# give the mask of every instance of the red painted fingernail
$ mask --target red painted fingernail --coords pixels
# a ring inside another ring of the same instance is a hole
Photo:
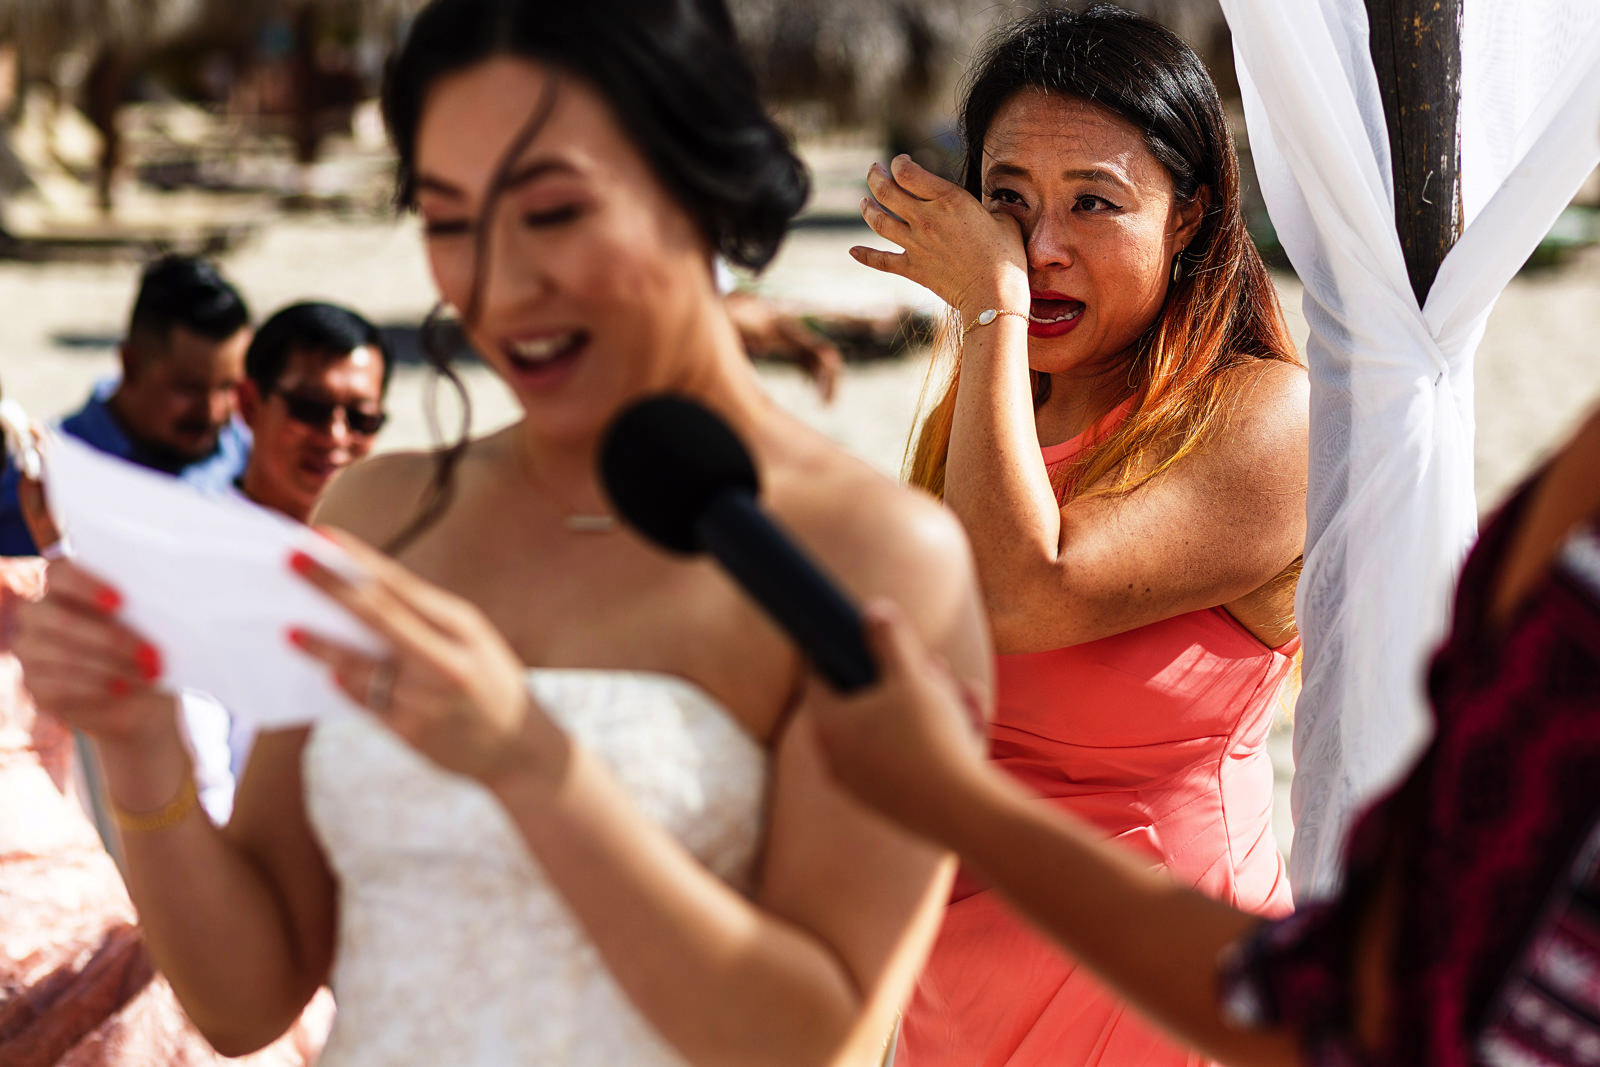
[[[315,560],[309,554],[296,550],[291,555],[289,561],[289,567],[297,573],[304,575],[311,573],[316,566]]]
[[[163,667],[162,656],[156,647],[145,642],[139,646],[135,653],[135,662],[141,676],[147,681],[153,681],[161,676]]]
[[[94,603],[101,611],[107,614],[115,613],[122,605],[124,599],[116,590],[106,586],[101,586],[94,595]]]
[[[289,628],[286,633],[287,639],[291,644],[298,648],[305,648],[307,644],[307,640],[305,632],[298,628]]]
[[[111,695],[119,698],[127,696],[131,691],[131,683],[127,680],[123,678],[115,678],[108,684],[108,690]]]

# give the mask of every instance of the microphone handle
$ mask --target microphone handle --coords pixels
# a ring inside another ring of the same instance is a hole
[[[844,694],[874,684],[878,670],[866,646],[860,614],[839,588],[817,567],[785,531],[763,511],[749,492],[728,489],[717,496],[696,523],[695,532],[701,544],[804,651],[832,688]]]

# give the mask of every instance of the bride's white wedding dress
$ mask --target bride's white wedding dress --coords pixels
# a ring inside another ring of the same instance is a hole
[[[309,815],[339,882],[339,928],[332,980],[338,1015],[321,1066],[509,1067],[513,1065],[663,1065],[683,1062],[633,1007],[495,799],[479,784],[441,770],[367,715],[354,714],[319,722],[306,748],[304,770]],[[667,675],[616,671],[535,670],[528,679],[538,703],[579,742],[608,765],[643,814],[668,830],[714,874],[746,890],[758,847],[767,777],[767,755],[713,699],[690,683]]]

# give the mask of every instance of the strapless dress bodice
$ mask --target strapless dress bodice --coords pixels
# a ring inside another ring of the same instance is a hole
[[[496,799],[478,783],[440,769],[367,714],[325,719],[314,728],[304,755],[308,813],[339,883],[339,926],[332,982],[339,1013],[321,1067],[416,1065],[507,1067],[511,1065],[663,1065],[683,1062],[633,1007]],[[768,768],[767,754],[718,703],[694,685],[669,675],[616,671],[534,670],[527,677],[532,694],[549,715],[610,769],[644,816],[663,827],[720,879],[747,891],[758,851]]]

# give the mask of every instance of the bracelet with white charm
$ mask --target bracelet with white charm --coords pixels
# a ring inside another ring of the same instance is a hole
[[[973,321],[965,327],[969,331],[977,327],[989,325],[1001,316],[1014,316],[1025,321],[1029,319],[1028,314],[1007,309],[1000,309],[990,308],[979,313]]]

